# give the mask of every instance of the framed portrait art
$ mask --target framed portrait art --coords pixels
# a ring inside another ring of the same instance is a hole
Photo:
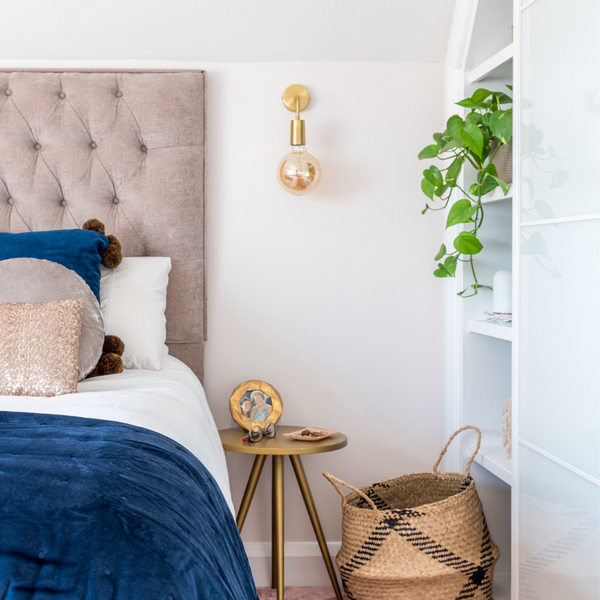
[[[277,424],[283,412],[283,405],[280,395],[274,387],[264,381],[256,380],[251,380],[242,383],[234,390],[230,398],[230,412],[235,422],[244,429],[248,430],[254,425],[263,425],[268,422]]]

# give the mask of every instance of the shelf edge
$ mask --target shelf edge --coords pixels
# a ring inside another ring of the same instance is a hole
[[[476,319],[471,319],[469,322],[469,332],[479,334],[509,342],[513,342],[513,331],[511,326],[504,325],[484,320]]]
[[[514,44],[512,43],[507,46],[485,61],[476,66],[470,71],[469,78],[470,83],[476,83],[489,76],[493,71],[507,63],[513,59],[514,51]]]
[[[489,204],[504,201],[510,201],[512,204],[512,198],[513,200],[512,193],[506,196],[502,195],[497,195],[492,192],[492,193],[487,196],[482,197],[481,200],[482,204]]]
[[[475,462],[478,464],[508,485],[511,486],[513,480],[512,471],[505,466],[502,462],[508,461],[505,457],[503,448],[499,447],[491,447],[489,448],[484,448],[475,456]],[[500,455],[500,459],[499,461],[495,455]],[[472,451],[474,451],[475,447],[471,447]]]

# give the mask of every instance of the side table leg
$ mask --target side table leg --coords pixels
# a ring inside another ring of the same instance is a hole
[[[277,592],[277,600],[284,600],[284,479],[283,456],[277,455],[273,455],[273,499],[272,503],[273,519],[272,554],[272,587],[276,588]]]
[[[237,516],[236,521],[239,533],[241,533],[247,514],[255,492],[267,455],[256,455],[253,465]]]
[[[329,552],[312,495],[301,460],[299,455],[290,455],[290,459],[311,521],[327,570],[335,592],[337,600],[342,600],[342,596],[333,564]]]

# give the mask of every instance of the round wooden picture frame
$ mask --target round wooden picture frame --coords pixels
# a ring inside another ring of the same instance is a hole
[[[277,390],[266,382],[258,380],[250,380],[240,384],[233,392],[230,398],[230,412],[235,422],[244,429],[248,430],[254,425],[264,426],[268,421],[275,425],[280,420],[283,410],[283,403]]]

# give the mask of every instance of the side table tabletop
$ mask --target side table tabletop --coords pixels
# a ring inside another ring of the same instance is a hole
[[[330,452],[344,448],[348,442],[347,437],[339,433],[320,441],[301,441],[283,437],[283,434],[299,430],[303,427],[285,426],[276,426],[276,438],[269,439],[265,438],[255,443],[243,442],[248,432],[238,427],[219,431],[224,450],[237,453],[256,455],[254,462],[236,519],[238,530],[241,532],[267,456],[273,456],[272,497],[272,587],[277,590],[277,600],[283,600],[284,584],[284,497],[283,456],[289,456],[331,581],[338,600],[342,600],[342,595],[317,512],[300,457],[304,455]]]

